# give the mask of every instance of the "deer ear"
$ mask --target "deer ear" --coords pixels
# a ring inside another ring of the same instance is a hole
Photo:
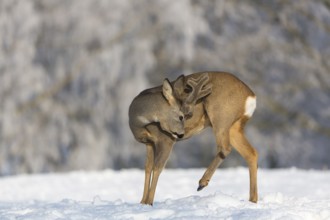
[[[175,96],[179,98],[180,98],[181,94],[182,95],[184,87],[184,83],[185,77],[184,75],[180,75],[174,82],[173,87]]]
[[[163,94],[166,99],[169,103],[170,105],[174,105],[175,103],[175,99],[173,95],[173,90],[171,85],[169,81],[167,80],[169,79],[165,79],[163,83],[163,89],[162,87],[163,93]]]

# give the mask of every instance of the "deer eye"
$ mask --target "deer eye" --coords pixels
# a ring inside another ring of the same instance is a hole
[[[183,116],[179,116],[179,120],[182,121],[183,121],[184,117]]]
[[[192,88],[191,87],[187,85],[184,89],[184,92],[187,93],[191,93],[192,92]]]

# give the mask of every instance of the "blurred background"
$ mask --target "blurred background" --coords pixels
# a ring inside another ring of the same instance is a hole
[[[143,89],[161,84],[165,76],[174,81],[180,74],[188,74],[200,71],[215,70],[232,72],[252,88],[258,97],[257,110],[246,128],[249,139],[259,152],[259,166],[264,168],[295,167],[307,169],[329,169],[330,160],[330,0],[275,1],[259,0],[204,1],[200,0],[160,1],[145,0],[141,1],[117,0],[0,0],[0,175],[10,175],[22,173],[61,172],[73,170],[86,170],[134,168],[144,168],[145,146],[135,141],[128,125],[128,107],[133,98]],[[211,129],[206,129],[203,133],[189,140],[177,143],[167,166],[171,168],[207,167],[215,153],[215,142]],[[241,166],[246,164],[234,151],[221,167]]]

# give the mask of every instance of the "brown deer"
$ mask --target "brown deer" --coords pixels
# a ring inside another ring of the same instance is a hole
[[[152,205],[158,179],[160,174],[166,163],[175,142],[189,138],[203,130],[205,128],[211,126],[215,135],[217,146],[217,153],[202,177],[199,182],[198,191],[207,186],[212,176],[217,168],[229,154],[233,146],[246,161],[249,167],[250,179],[250,202],[257,202],[258,198],[257,189],[257,165],[258,155],[256,150],[250,144],[246,138],[244,132],[244,128],[247,122],[251,117],[256,107],[256,96],[248,86],[232,74],[223,72],[202,72],[193,74],[186,76],[181,76],[172,83],[175,96],[182,104],[181,109],[185,115],[184,126],[184,136],[177,139],[163,131],[159,124],[151,123],[145,126],[149,130],[149,135],[153,137],[153,141],[146,143],[147,149],[147,157],[145,167],[145,180],[143,197],[140,203]],[[152,91],[160,90],[159,86]],[[163,111],[164,115],[167,112]]]

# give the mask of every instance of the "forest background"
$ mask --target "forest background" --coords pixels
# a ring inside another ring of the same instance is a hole
[[[274,1],[258,0],[236,1],[222,1],[183,0],[179,1],[77,0],[70,1],[60,0],[0,0],[0,175],[11,175],[21,173],[60,172],[75,170],[89,170],[133,168],[144,168],[145,147],[134,140],[128,125],[128,107],[133,98],[143,89],[161,84],[165,77],[173,80],[182,74],[215,70],[232,72],[252,88],[258,97],[257,110],[246,128],[249,139],[259,152],[259,166],[266,168],[289,167],[293,166],[306,169],[327,169],[330,165],[330,3],[326,0]],[[177,143],[167,166],[173,168],[207,167],[215,152],[215,142],[211,129],[189,140]],[[245,165],[242,158],[233,151],[222,167]]]

